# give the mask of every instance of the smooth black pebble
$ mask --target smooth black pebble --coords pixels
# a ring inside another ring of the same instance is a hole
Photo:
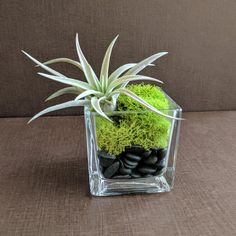
[[[157,154],[157,155],[159,159],[164,159],[165,158],[167,153],[167,149],[166,148],[164,149],[158,149]]]
[[[147,158],[151,155],[152,151],[151,150],[147,150],[149,151],[146,151],[142,153],[142,157]]]
[[[145,174],[141,176],[145,178],[152,177],[154,176],[152,174]]]
[[[160,170],[164,168],[165,166],[165,161],[166,163],[165,157],[164,159],[158,160],[157,165],[156,163],[157,170]]]
[[[138,162],[143,158],[139,156],[131,153],[126,153],[125,155],[125,159],[127,159],[131,161]]]
[[[140,173],[136,172],[138,171],[133,171],[135,172],[132,172],[131,177],[134,178],[140,178],[141,177]]]
[[[132,170],[124,167],[119,169],[119,173],[123,175],[128,175],[132,173]]]
[[[138,164],[138,162],[133,162],[126,159],[124,159],[124,166],[131,169],[137,168],[136,167]]]
[[[154,155],[152,153],[152,155],[145,159],[144,158],[142,162],[148,165],[154,165],[158,160],[158,158]]]
[[[115,155],[112,155],[108,153],[107,152],[102,150],[103,151],[98,151],[99,162],[101,166],[106,167],[110,166],[114,161],[115,161],[116,157]]]
[[[120,163],[120,168],[124,168],[124,164],[122,160],[120,159],[118,159]]]
[[[107,168],[104,172],[104,177],[107,178],[111,178],[118,170],[120,166],[120,163],[117,161],[115,162]]]
[[[162,150],[159,148],[151,148],[152,154],[156,155],[157,157],[159,150]]]
[[[129,175],[116,175],[111,178],[115,179],[129,179],[132,177]]]
[[[157,176],[163,173],[164,172],[164,168],[160,169],[162,170],[158,170],[152,175]]]
[[[139,154],[143,153],[145,151],[143,147],[139,145],[130,145],[132,146],[127,146],[125,147],[125,151],[128,153]]]
[[[137,167],[133,165],[132,166],[125,163],[124,162],[124,166],[129,169],[135,169]]]
[[[156,172],[156,168],[155,168],[148,166],[142,166],[136,169],[142,174],[152,174]]]

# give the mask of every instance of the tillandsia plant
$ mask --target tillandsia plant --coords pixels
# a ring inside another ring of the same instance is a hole
[[[141,104],[148,109],[160,115],[174,119],[181,119],[170,116],[162,112],[149,104],[134,93],[126,88],[127,84],[132,81],[144,81],[144,80],[164,83],[160,80],[150,77],[137,74],[147,66],[152,66],[154,61],[167,54],[167,52],[161,52],[153,55],[137,63],[131,63],[121,66],[109,75],[109,68],[111,53],[118,36],[116,36],[110,44],[106,52],[103,60],[99,79],[85,57],[81,49],[79,42],[78,34],[76,34],[76,47],[79,59],[80,62],[66,58],[58,58],[41,63],[23,50],[21,51],[39,66],[51,74],[49,74],[38,72],[38,74],[49,79],[66,84],[70,86],[57,91],[47,98],[46,101],[68,93],[77,95],[74,100],[52,106],[36,114],[28,123],[41,116],[47,113],[58,110],[70,107],[83,106],[89,106],[100,115],[109,121],[114,122],[107,116],[106,112],[111,112],[116,110],[117,100],[120,94],[123,94],[130,97]],[[87,82],[85,82],[72,78],[70,78],[51,68],[47,65],[62,62],[71,64],[77,67],[83,72]]]

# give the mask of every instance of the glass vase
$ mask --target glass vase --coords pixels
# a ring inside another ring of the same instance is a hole
[[[164,122],[159,131],[155,134],[151,128],[151,120],[147,126],[150,130],[146,132],[145,128],[140,129],[134,125],[139,122],[130,123],[128,128],[131,136],[133,131],[138,133],[134,138],[135,141],[138,135],[143,135],[143,142],[148,144],[152,143],[153,139],[161,141],[160,146],[156,145],[145,147],[137,143],[125,143],[125,136],[128,141],[127,134],[127,130],[123,129],[123,134],[120,126],[120,122],[136,120],[143,122],[151,112],[147,111],[130,111],[114,112],[107,114],[113,121],[112,124],[107,123],[96,113],[90,111],[89,107],[85,107],[84,111],[86,131],[87,152],[89,181],[90,193],[94,196],[105,196],[126,194],[139,193],[153,193],[168,192],[173,188],[174,182],[176,164],[177,150],[179,138],[180,126],[181,121],[179,120],[166,118],[162,116],[154,114],[159,117],[161,125]],[[169,104],[169,110],[160,110],[164,113],[177,118],[180,118],[182,114],[182,109],[166,94]],[[115,155],[112,151],[104,150],[103,146],[104,142],[111,143],[111,150],[116,150]],[[105,132],[103,134],[103,128],[109,130],[109,125],[111,125],[110,135]],[[114,137],[119,132],[116,145]],[[122,149],[117,154],[116,146]],[[111,129],[117,126],[117,132]],[[121,138],[124,134],[124,139]]]

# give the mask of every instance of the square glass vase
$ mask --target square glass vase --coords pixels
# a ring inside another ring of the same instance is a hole
[[[173,188],[175,175],[176,162],[178,142],[179,142],[180,120],[166,118],[162,116],[154,114],[166,122],[164,127],[160,126],[161,132],[157,132],[154,140],[162,139],[161,146],[156,145],[148,149],[137,143],[123,143],[123,149],[118,153],[111,153],[102,147],[104,140],[116,146],[115,140],[113,135],[103,134],[103,129],[109,129],[109,127],[99,127],[107,123],[101,122],[101,117],[95,112],[90,112],[89,107],[85,107],[84,110],[86,133],[88,168],[90,193],[94,196],[106,196],[137,193],[155,193],[168,192]],[[114,112],[106,114],[114,121],[114,125],[120,126],[120,121],[126,119],[130,120],[135,119],[141,120],[150,113],[137,111],[123,111],[121,112]],[[169,110],[159,110],[164,113],[177,118],[181,118],[182,114],[182,109],[166,94],[169,104]],[[137,132],[143,132],[145,141],[149,143],[153,143],[153,134],[149,136],[150,130],[141,129]],[[117,147],[121,147],[120,142],[125,142],[122,136],[127,137],[127,130],[123,129],[124,134],[122,134],[122,129],[120,129],[118,134],[122,137],[117,141]],[[139,126],[134,128],[138,130]],[[164,141],[162,136],[160,135],[164,135]]]

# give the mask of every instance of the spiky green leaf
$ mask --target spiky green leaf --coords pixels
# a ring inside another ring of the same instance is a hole
[[[81,49],[79,42],[78,34],[76,34],[76,47],[77,51],[83,71],[88,82],[92,87],[93,88],[95,88],[99,90],[100,88],[99,79],[98,81],[97,77],[94,72],[92,68],[86,59]]]
[[[136,75],[138,73],[153,62],[159,58],[167,54],[169,52],[160,52],[162,53],[158,53],[151,56],[143,60],[133,67],[129,70],[123,75]],[[121,88],[125,88],[128,83],[127,81],[126,83],[125,83],[120,86]],[[119,94],[117,94],[116,93],[115,98],[118,99]]]
[[[83,92],[75,98],[75,100],[79,100],[88,96],[93,95],[97,95],[95,96],[100,97],[104,95],[104,94],[98,91],[92,90],[87,90]]]
[[[159,58],[167,54],[169,52],[161,52],[156,54],[155,54],[143,60],[136,65],[128,71],[125,75],[135,75],[137,74],[146,67],[153,62]]]
[[[49,60],[45,62],[42,63],[45,65],[47,65],[57,63],[63,62],[66,63],[71,64],[77,67],[81,70],[83,71],[83,69],[80,63],[74,60],[67,58],[54,58],[56,59]],[[35,65],[38,66],[40,65]]]
[[[51,73],[58,76],[62,76],[63,77],[64,75],[53,69],[47,66],[40,62],[36,59],[32,57],[32,56],[25,52],[26,51],[21,50],[24,54],[38,65],[42,68]]]
[[[135,66],[137,64],[135,63],[130,63],[128,64],[122,65],[122,66],[118,68],[110,75],[108,81],[109,79],[109,83],[110,83],[115,80],[122,74],[126,71]]]
[[[96,97],[92,97],[91,100],[91,104],[95,111],[100,115],[106,119],[112,122],[113,122],[102,110],[100,104],[101,101],[105,99],[105,97],[99,98],[99,99]]]
[[[109,84],[113,81],[115,80],[126,71],[130,69],[136,65],[138,64],[136,63],[131,63],[123,65],[122,66],[118,68],[110,75],[108,80]],[[154,64],[150,64],[147,66],[154,66]]]
[[[63,109],[71,107],[83,106],[89,104],[89,101],[70,101],[56,105],[50,107],[45,109],[37,114],[32,118],[30,119],[28,123],[29,123],[41,116],[47,113],[52,112],[54,111]]]
[[[151,77],[139,75],[125,75],[127,76],[123,76],[116,80],[112,82],[109,86],[109,87],[108,91],[110,92],[111,91],[118,86],[121,85],[120,87],[125,87],[129,82],[134,81],[141,81],[145,80],[152,81],[156,82],[163,83],[163,82],[157,79]],[[126,84],[125,85],[125,86],[122,85]]]
[[[42,76],[50,79],[53,80],[66,84],[70,85],[83,89],[83,90],[92,89],[92,88],[88,83],[81,81],[70,78],[68,78],[64,76],[59,76],[51,75],[39,72],[37,73]]]
[[[101,76],[100,83],[102,92],[105,92],[107,89],[108,83],[107,78],[106,80],[104,76]]]
[[[45,101],[48,101],[55,98],[65,94],[77,94],[81,92],[82,90],[79,89],[75,87],[67,87],[62,89],[61,89],[57,91],[48,97]]]
[[[110,61],[111,53],[114,45],[118,37],[118,35],[117,35],[110,44],[109,47],[108,47],[104,57],[101,69],[100,76],[100,81],[103,80],[104,80],[104,84],[107,85],[108,83],[108,73]]]

